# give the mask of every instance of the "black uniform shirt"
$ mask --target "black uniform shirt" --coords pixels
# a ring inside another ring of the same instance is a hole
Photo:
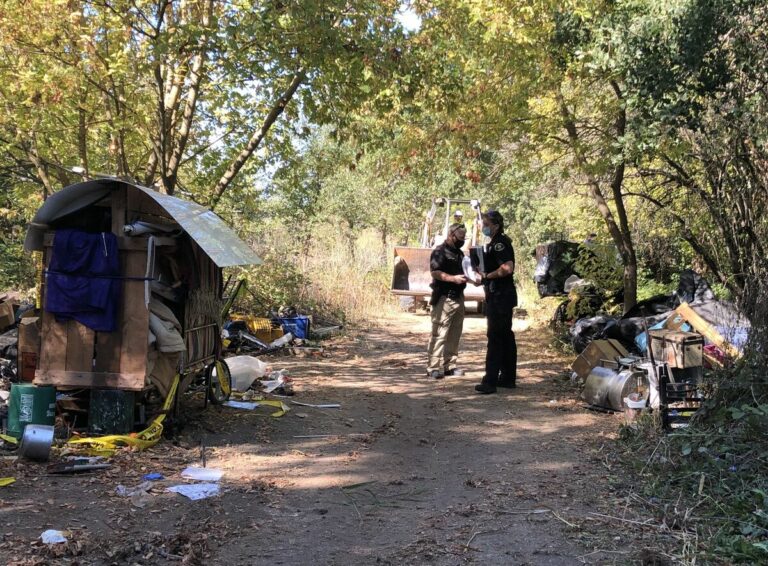
[[[450,275],[464,275],[462,264],[464,255],[461,250],[444,243],[435,248],[431,253],[430,262],[430,271],[440,271]],[[463,297],[463,291],[466,287],[466,283],[461,284],[451,283],[434,279],[430,285],[433,290],[432,297],[432,304],[435,304],[441,296],[447,296],[454,299],[458,299]]]
[[[499,232],[494,236],[489,244],[485,247],[484,258],[484,266],[487,274],[496,270],[503,264],[510,261],[515,262],[514,252],[511,241],[505,234]],[[515,291],[514,278],[512,275],[502,278],[486,279],[482,282],[485,288],[488,293],[500,293],[504,292]]]

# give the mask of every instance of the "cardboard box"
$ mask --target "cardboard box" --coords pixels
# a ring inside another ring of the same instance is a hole
[[[11,326],[15,323],[15,315],[13,306],[10,301],[5,301],[0,304],[0,331],[4,330]]]
[[[18,357],[18,370],[21,381],[29,383],[33,382],[35,377],[35,373],[38,363],[38,354],[33,352],[19,352]]]
[[[592,369],[598,365],[604,360],[615,362],[617,359],[628,356],[628,351],[617,341],[612,339],[610,340],[595,340],[589,343],[587,347],[572,364],[572,370],[584,381]]]

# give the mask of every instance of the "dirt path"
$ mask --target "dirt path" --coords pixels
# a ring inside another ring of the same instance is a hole
[[[519,389],[488,396],[475,395],[472,388],[482,375],[485,319],[467,319],[460,361],[468,376],[437,381],[425,377],[424,352],[429,322],[427,316],[405,314],[385,319],[380,328],[355,338],[335,339],[325,358],[277,358],[273,365],[290,369],[296,380],[297,400],[310,403],[341,403],[341,410],[296,407],[282,419],[225,408],[206,411],[205,418],[186,428],[176,447],[167,442],[148,453],[123,455],[107,475],[59,479],[45,476],[33,465],[6,462],[0,475],[16,474],[18,483],[2,492],[0,561],[21,564],[75,563],[84,564],[455,564],[536,564],[627,563],[620,538],[602,536],[587,517],[614,497],[601,454],[603,439],[617,430],[615,418],[582,410],[565,376],[566,360],[548,349],[545,330],[518,331],[520,354]],[[207,445],[208,466],[224,468],[223,496],[194,502],[158,489],[140,502],[114,496],[116,484],[136,485],[147,471],[163,471],[170,482],[186,464],[198,461],[200,439]],[[73,544],[53,550],[32,543],[44,528],[72,529]]]

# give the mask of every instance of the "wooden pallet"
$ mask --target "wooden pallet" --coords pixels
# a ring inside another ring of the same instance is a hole
[[[35,374],[35,384],[62,387],[106,387],[138,391],[144,387],[147,363],[149,315],[144,298],[144,281],[123,281],[122,297],[116,332],[96,332],[73,320],[58,322],[51,313],[44,311],[42,317],[42,337],[39,367]],[[120,249],[123,276],[143,278],[145,274],[147,249]]]

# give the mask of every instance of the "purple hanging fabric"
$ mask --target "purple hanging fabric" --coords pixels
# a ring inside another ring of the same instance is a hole
[[[72,229],[62,229],[55,232],[51,261],[46,276],[46,311],[53,313],[59,321],[73,319],[96,331],[109,332],[116,330],[122,283],[117,238],[114,234],[108,232],[100,233],[89,233]]]

